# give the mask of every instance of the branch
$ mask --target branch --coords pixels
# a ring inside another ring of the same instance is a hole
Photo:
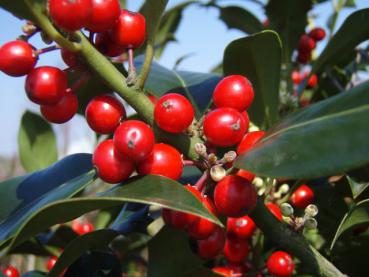
[[[280,247],[286,250],[298,258],[309,270],[313,274],[317,276],[330,277],[340,277],[347,276],[342,273],[313,247],[300,235],[291,229],[285,224],[280,223],[278,219],[273,215],[269,211],[264,204],[262,199],[259,197],[257,205],[250,215],[250,216],[255,222],[258,227],[263,231],[264,235],[276,243]]]
[[[140,90],[142,90],[147,79],[149,74],[154,53],[155,40],[156,34],[160,25],[161,18],[167,4],[168,0],[160,0],[162,1],[154,0],[148,0],[145,4],[143,12],[146,18],[148,18],[148,29],[147,31],[148,35],[146,43],[145,57],[144,62],[139,75],[136,82],[135,87]]]

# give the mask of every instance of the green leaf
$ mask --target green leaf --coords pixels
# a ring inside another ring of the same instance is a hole
[[[57,200],[71,196],[67,194],[70,191],[76,191],[76,187],[85,187],[86,183],[90,182],[93,175],[89,173],[73,180],[65,184],[37,202],[27,211],[9,218],[0,225],[0,241],[14,237],[11,242],[7,250],[16,246],[42,231],[53,225],[69,221],[93,210],[99,209],[103,209],[120,205],[125,202],[133,202],[160,206],[197,215],[221,225],[220,221],[207,210],[196,197],[181,185],[173,180],[161,176],[149,175],[130,179],[122,186],[116,186],[110,190],[100,194],[96,197],[92,197],[76,198],[64,200]]]
[[[0,239],[4,244],[9,238],[15,237],[11,248],[23,242],[52,225],[47,225],[47,220],[56,220],[56,223],[60,223],[57,218],[65,211],[59,210],[55,213],[46,214],[44,220],[46,222],[41,222],[35,227],[37,231],[33,233],[33,228],[24,230],[24,227],[30,219],[36,215],[46,207],[52,203],[61,199],[66,199],[73,196],[82,190],[94,180],[95,171],[90,171],[59,186],[49,191],[40,197],[39,197],[18,209],[3,221],[0,225]],[[22,231],[28,235],[22,237]]]
[[[105,249],[112,240],[120,234],[113,230],[103,229],[92,232],[86,234],[78,237],[68,244],[65,248],[52,269],[49,273],[49,276],[60,276],[64,269],[68,267],[72,264],[84,253],[88,251],[95,250],[101,250]]]
[[[159,97],[168,92],[173,92],[180,93],[187,97],[194,105],[197,117],[199,117],[206,108],[212,96],[215,87],[220,79],[220,75],[183,71],[177,71],[168,69],[162,66],[157,63],[153,62],[148,79],[144,88],[151,92],[156,96]],[[139,69],[142,65],[143,59],[142,55],[135,60]]]
[[[38,199],[43,197],[51,191],[62,185],[66,182],[87,172],[92,169],[92,154],[83,154],[74,154],[64,158],[48,168],[28,175],[14,178],[0,182],[0,197],[1,201],[0,206],[0,221],[3,221],[7,217],[14,214],[19,210],[30,204]]]
[[[249,34],[255,33],[259,32],[263,30],[263,25],[254,14],[245,9],[241,7],[235,6],[229,6],[225,7],[218,7],[220,11],[220,19],[224,21],[228,28],[234,28]]]
[[[32,15],[26,5],[24,0],[15,1],[9,0],[4,0],[0,1],[0,7],[8,11],[14,15],[22,19],[32,19]],[[36,0],[39,2],[45,2],[45,0]]]
[[[369,112],[369,81],[353,89],[310,106],[290,116],[271,129],[261,141],[256,144],[254,149],[238,157],[235,163],[236,167],[243,168],[262,176],[292,178],[290,179],[309,178],[319,176],[330,176],[348,171],[369,163],[369,126],[367,121]]]
[[[266,6],[266,14],[269,20],[269,27],[274,30],[280,35],[284,49],[284,59],[287,63],[291,59],[291,55],[294,49],[296,49],[300,38],[303,33],[305,33],[305,28],[307,24],[307,15],[308,11],[312,8],[312,0],[302,0],[298,1],[292,0],[270,0]]]
[[[24,169],[30,172],[48,167],[57,160],[57,148],[55,135],[49,123],[40,116],[27,110],[22,117],[18,135],[19,153],[21,162]]]
[[[366,40],[369,39],[369,30],[367,27],[367,23],[369,20],[369,9],[362,9],[351,14],[345,21],[330,41],[321,54],[315,63],[312,71],[318,73],[324,71],[327,66],[333,66],[341,62],[357,45]]]
[[[199,276],[204,277],[215,277],[220,275],[214,273],[202,265],[201,259],[192,252],[189,246],[189,238],[184,232],[167,227],[164,227],[149,243],[149,261],[148,276],[153,277],[171,276],[182,277],[195,277]]]
[[[251,119],[257,126],[269,126],[277,120],[278,114],[279,88],[281,60],[281,43],[277,34],[272,31],[265,31],[260,33],[233,41],[227,47],[224,53],[223,64],[225,75],[238,74],[245,76],[250,80],[253,85],[255,94],[255,98],[253,103],[248,111]]]
[[[352,196],[355,200],[356,199],[364,194],[367,190],[369,186],[369,184],[365,184],[356,182],[356,181],[348,176],[346,176],[348,182],[351,190]]]
[[[357,203],[354,207],[352,207],[349,211],[346,215],[345,215],[340,224],[330,246],[331,251],[335,245],[337,241],[342,235],[350,230],[352,230],[356,227],[359,227],[365,225],[369,223],[369,199]]]

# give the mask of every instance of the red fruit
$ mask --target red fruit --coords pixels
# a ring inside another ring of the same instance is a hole
[[[86,26],[89,21],[92,11],[92,0],[48,0],[48,5],[49,13],[52,19],[57,26],[68,31],[75,31],[82,28]]]
[[[255,207],[256,203],[257,194],[255,189],[251,183],[247,180],[241,177],[233,175],[228,175],[219,182],[217,184],[214,191],[214,202],[218,212],[226,216],[231,217],[238,217],[242,216],[248,212]]]
[[[154,144],[154,148],[150,155],[141,163],[138,165],[137,169],[138,173],[142,175],[149,174],[159,175],[167,177],[175,180],[179,179],[182,173],[183,168],[183,164],[181,154],[173,147],[169,145],[162,143]]]
[[[269,27],[270,23],[268,18],[266,18],[263,22],[263,26],[265,27]]]
[[[313,39],[309,36],[305,34],[303,35],[302,35],[300,39],[298,48],[299,52],[304,52],[302,53],[310,52],[314,49],[316,48],[316,43],[314,39]]]
[[[253,148],[254,145],[263,137],[264,137],[265,133],[264,131],[254,131],[248,133],[243,137],[241,141],[237,147],[237,154],[239,155],[248,151]]]
[[[254,222],[251,218],[247,216],[242,216],[244,217],[234,218],[228,218],[227,223],[227,234],[230,234],[239,238],[247,240],[248,239],[252,236],[255,230],[256,226]]]
[[[240,142],[247,129],[246,123],[241,113],[234,109],[230,108],[219,108],[210,112],[205,116],[203,126],[204,133],[208,141],[212,144],[216,146],[226,147],[231,146]]]
[[[100,33],[96,35],[95,41],[95,45],[98,50],[103,54],[110,57],[115,57],[120,55],[124,53],[125,52],[125,48],[115,43],[107,32],[103,32],[105,33]]]
[[[302,209],[305,209],[308,205],[312,203],[314,199],[314,193],[307,185],[303,184],[298,189],[293,192],[291,196],[290,201],[293,206],[298,207]]]
[[[254,180],[255,176],[256,175],[251,172],[241,169],[239,169],[236,174],[236,175],[246,179],[247,180],[251,183]]]
[[[69,66],[69,67],[75,69],[73,68],[78,68],[80,65],[79,59],[77,55],[77,54],[74,53],[62,48],[61,51],[61,56],[65,64]]]
[[[310,31],[308,35],[313,39],[316,41],[320,41],[324,39],[326,35],[326,33],[324,29],[319,27],[317,27]]]
[[[271,203],[267,203],[266,206],[269,210],[278,220],[282,222],[283,220],[282,214],[279,207],[275,204]]]
[[[155,106],[158,100],[156,96],[149,94],[147,95],[150,101],[151,101]]]
[[[270,274],[277,277],[287,277],[292,276],[294,268],[294,263],[292,258],[288,253],[281,251],[276,251],[269,257],[266,263],[267,268]]]
[[[253,267],[250,263],[246,262],[247,263],[239,264],[228,264],[226,267],[230,269],[233,277],[240,276],[248,276],[247,274]]]
[[[316,74],[314,74],[308,79],[307,86],[308,88],[312,88],[316,87],[318,82],[318,78]]]
[[[157,125],[162,129],[168,132],[173,133],[179,133],[185,131],[189,127],[193,120],[194,116],[194,110],[189,100],[185,97],[179,94],[174,93],[170,93],[161,97],[156,104],[154,110],[154,118]]]
[[[111,36],[116,44],[128,49],[133,48],[134,49],[140,47],[143,43],[145,39],[146,33],[146,24],[144,16],[142,14],[138,13],[131,12],[127,10],[121,10],[121,12],[117,22],[113,28],[110,32]]]
[[[56,257],[51,257],[46,263],[46,265],[45,265],[48,271],[50,271],[54,266],[57,261],[58,258]]]
[[[9,265],[8,267],[3,270],[4,275],[7,277],[19,277],[20,275],[18,271],[15,267]]]
[[[102,94],[104,95],[99,95],[93,98],[88,104],[85,111],[85,115],[87,122],[91,129],[97,133],[104,134],[109,134],[114,132],[119,125],[121,120],[125,119],[126,115],[125,109],[122,103],[116,98],[112,95],[108,94]]]
[[[108,183],[112,183],[113,184],[121,182],[126,179],[131,175],[134,170],[134,164],[130,161],[121,159],[115,152],[113,140],[109,139],[102,142],[97,146],[93,155],[93,163],[97,170],[98,176],[103,180]]]
[[[299,52],[301,51],[298,52],[297,61],[299,62],[303,64],[304,64],[308,63],[311,59],[312,54],[311,51],[305,52]]]
[[[180,212],[164,208],[162,211],[162,214],[164,222],[168,225],[170,225],[177,229],[185,229],[196,221],[199,218],[197,216],[187,213]],[[201,201],[202,197],[200,193],[196,188],[189,185],[184,186],[184,187],[197,197]]]
[[[225,242],[226,239],[225,234],[222,228],[218,226],[216,226],[212,234],[206,239],[197,241],[198,250],[197,251],[198,255],[203,258],[210,259],[214,258],[219,254],[222,252]]]
[[[293,71],[291,75],[291,78],[293,82],[295,85],[299,85],[300,84],[302,80],[302,76],[301,76],[300,72],[296,71]]]
[[[155,143],[155,139],[153,131],[150,126],[141,121],[135,120],[127,120],[119,125],[114,134],[114,143],[117,153],[123,157],[123,158],[128,159],[134,162],[141,162],[147,158],[151,153],[154,147]]]
[[[227,260],[228,261],[232,263],[239,263],[243,261],[248,256],[250,249],[249,242],[248,244],[247,240],[236,238],[237,237],[228,236],[226,240],[223,252],[224,255]]]
[[[0,70],[9,75],[15,77],[22,76],[28,74],[34,67],[37,61],[37,56],[34,54],[32,45],[24,41],[18,40],[14,40],[16,41],[11,41],[3,45],[0,49]]]
[[[213,270],[212,271],[223,276],[228,277],[232,277],[232,270],[230,268],[226,267],[215,267],[211,269]]]
[[[77,112],[78,108],[78,99],[71,89],[67,89],[65,96],[57,103],[52,105],[41,105],[40,110],[41,114],[50,122],[60,124],[64,123],[72,119]]]
[[[25,85],[25,89],[28,97],[31,101],[37,104],[44,105],[48,105],[55,104],[61,100],[65,96],[65,92],[67,88],[67,78],[65,73],[61,70],[55,67],[46,66],[42,66],[34,69],[29,73],[26,79]]]
[[[254,93],[252,85],[248,79],[243,76],[239,75],[232,75],[222,79],[218,84],[215,89],[213,95],[213,101],[215,106],[219,108],[222,107],[226,107],[233,108],[241,112],[247,109],[252,104],[254,97]]]
[[[92,13],[86,26],[87,29],[91,32],[102,32],[106,31],[110,29],[114,26],[118,19],[120,14],[120,4],[118,0],[92,0]]]
[[[208,220],[203,218],[197,217],[198,218],[194,223],[189,226],[188,231],[191,237],[196,238],[194,239],[202,240],[208,238],[214,231],[216,227],[216,225],[212,222]],[[202,200],[203,205],[214,215],[216,216],[216,213],[215,208],[212,202],[209,198],[205,197]]]
[[[88,222],[82,223],[77,220],[74,220],[72,223],[72,229],[77,233],[80,235],[83,235],[87,233],[92,232],[94,230],[94,226],[90,223]]]

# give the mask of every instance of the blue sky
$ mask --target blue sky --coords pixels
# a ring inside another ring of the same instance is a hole
[[[207,9],[194,5],[186,10],[181,24],[177,33],[178,42],[169,44],[159,63],[171,69],[178,58],[186,54],[193,53],[193,55],[187,59],[180,65],[180,69],[192,71],[207,72],[222,59],[223,50],[232,40],[245,36],[242,32],[235,30],[228,30],[224,24],[218,20],[218,11],[212,8]],[[11,156],[17,154],[17,134],[21,116],[27,108],[38,112],[38,106],[30,102],[26,97],[24,91],[24,78],[12,78],[0,72],[0,82],[1,86],[0,99],[0,114],[2,130],[0,138],[0,155]],[[69,144],[68,153],[77,152],[91,152],[93,148],[94,137],[82,117],[78,116],[68,123],[61,126],[53,126],[58,135],[58,143],[62,147],[65,130],[68,130],[70,141],[76,142]],[[0,45],[16,38],[21,32],[21,27],[24,23],[7,12],[0,9],[0,26],[3,26],[0,38]],[[332,10],[330,1],[319,6],[312,12],[320,18],[313,24],[325,27],[327,19]],[[66,68],[59,56],[59,52],[53,52],[41,56],[37,65],[53,65],[62,68]],[[246,7],[264,21],[265,17],[261,8],[250,1],[219,1],[225,5],[235,4]],[[128,9],[137,10],[144,1],[138,0],[128,0]],[[344,9],[338,20],[337,28],[354,9]],[[369,0],[356,0],[358,8],[369,7]],[[39,47],[43,46],[37,36],[30,41],[34,46]],[[170,0],[168,8],[184,1]],[[322,48],[321,44],[318,51]]]

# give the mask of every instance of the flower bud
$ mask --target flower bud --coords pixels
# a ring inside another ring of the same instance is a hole
[[[217,159],[218,159],[216,155],[214,153],[210,153],[208,157],[209,162],[212,164],[216,163]]]
[[[280,209],[283,216],[288,217],[292,216],[294,214],[294,210],[292,206],[291,205],[287,203],[284,203],[280,205]]]
[[[316,205],[312,204],[308,205],[305,209],[305,215],[308,217],[315,217],[318,213],[318,209]]]
[[[259,177],[255,177],[252,183],[258,188],[261,188],[264,184],[263,180]]]
[[[305,219],[304,223],[304,227],[307,229],[316,229],[317,227],[317,222],[315,218],[308,218],[306,219]]]
[[[282,194],[286,194],[289,190],[290,189],[288,184],[282,184],[279,188],[279,192]]]
[[[201,143],[196,143],[195,146],[195,152],[201,156],[203,156],[207,154],[207,149],[205,145]]]
[[[223,179],[226,175],[226,170],[220,165],[214,165],[210,170],[210,175],[212,179],[216,182],[218,182]]]
[[[237,156],[236,152],[234,151],[230,151],[224,154],[224,159],[226,163],[229,163],[234,161]]]

